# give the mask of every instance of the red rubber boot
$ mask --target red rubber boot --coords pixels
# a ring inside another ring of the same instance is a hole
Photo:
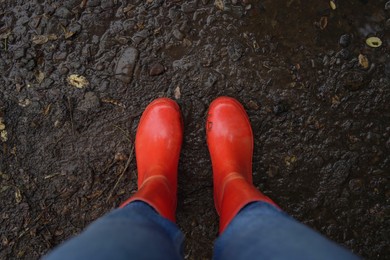
[[[253,134],[249,120],[244,108],[237,100],[227,97],[220,97],[213,101],[209,108],[206,128],[207,140],[209,150],[212,163],[214,188],[214,200],[216,209],[220,217],[220,223],[219,232],[222,233],[227,226],[240,210],[246,205],[251,202],[258,201],[264,201],[276,205],[272,200],[263,194],[254,187],[252,181]]]
[[[133,201],[144,201],[155,209],[159,214],[175,223],[175,215],[177,200],[177,174],[179,158],[183,135],[183,129],[181,115],[179,107],[173,100],[166,98],[160,98],[155,100],[145,109],[140,120],[136,135],[135,146],[135,150],[138,173],[138,190],[134,195],[121,205],[122,208]]]

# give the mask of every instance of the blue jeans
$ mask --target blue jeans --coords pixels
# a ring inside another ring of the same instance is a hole
[[[91,224],[84,232],[61,245],[44,257],[47,259],[183,259],[183,246],[184,236],[175,224],[159,215],[147,203],[136,201],[131,203],[122,209],[117,209]],[[217,240],[214,249],[214,259],[358,259],[358,257],[304,225],[298,222],[270,204],[262,202],[250,203],[240,211]]]

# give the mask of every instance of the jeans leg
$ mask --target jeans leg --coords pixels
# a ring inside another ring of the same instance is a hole
[[[152,208],[146,203],[139,201],[135,201],[121,209],[117,209],[97,220],[89,226],[79,235],[67,241],[63,244],[56,248],[43,258],[50,259],[183,259],[183,253],[182,248],[184,237],[182,233],[178,228],[176,224],[162,217]]]
[[[232,221],[217,240],[214,249],[214,259],[308,259],[359,259],[355,255],[306,226],[300,223],[270,204],[263,202],[254,202],[244,207]]]

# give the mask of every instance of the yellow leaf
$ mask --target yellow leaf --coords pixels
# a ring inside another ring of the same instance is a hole
[[[382,42],[380,38],[376,37],[370,37],[366,39],[366,44],[371,47],[376,48],[381,46],[382,44]]]
[[[0,133],[0,138],[2,142],[6,142],[8,139],[8,134],[6,130],[1,130]]]
[[[332,10],[336,10],[337,7],[335,2],[332,0],[329,2],[331,3],[329,3]]]
[[[75,74],[73,74],[69,76],[67,80],[69,84],[77,88],[83,88],[89,84],[88,80],[83,76]]]
[[[20,190],[17,188],[16,187],[15,196],[16,203],[20,203],[22,200],[22,196]]]
[[[362,54],[359,54],[358,58],[359,62],[359,63],[363,68],[367,69],[369,66],[369,62],[367,58],[367,57]]]

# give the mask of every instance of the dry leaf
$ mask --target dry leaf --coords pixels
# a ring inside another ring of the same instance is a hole
[[[380,38],[376,37],[370,37],[366,39],[366,44],[371,47],[376,48],[381,46],[382,44],[382,42]]]
[[[0,133],[0,139],[2,142],[6,142],[8,139],[8,134],[6,130],[1,130]]]
[[[66,31],[65,34],[65,39],[71,38],[75,33],[75,32],[70,31]]]
[[[330,3],[329,3],[332,10],[336,10],[337,7],[335,1],[333,0],[331,0]]]
[[[367,69],[369,66],[369,62],[367,58],[367,57],[362,54],[359,54],[358,58],[359,62],[360,65],[365,69]]]
[[[215,0],[215,3],[214,3],[216,7],[220,10],[224,10],[224,5],[223,0]]]
[[[177,86],[174,91],[174,95],[175,99],[180,99],[181,97],[181,93],[180,88],[181,87]]]
[[[5,125],[3,121],[3,118],[0,117],[0,130],[4,130],[5,129]]]
[[[16,203],[18,203],[19,204],[22,200],[22,196],[20,191],[17,187],[15,193],[15,197]]]
[[[52,34],[48,35],[34,35],[32,38],[32,42],[35,44],[39,45],[47,43],[50,40],[56,40],[58,37],[56,35]]]
[[[77,88],[83,88],[89,84],[88,80],[83,76],[75,74],[73,74],[69,76],[67,80],[69,84]]]
[[[334,96],[333,96],[331,101],[332,103],[332,105],[339,105],[340,103],[340,98],[336,95]]]
[[[49,114],[51,106],[51,104],[47,105],[43,111],[43,113],[45,116]]]
[[[322,16],[324,17],[321,17],[320,22],[320,29],[323,30],[327,27],[328,22],[328,18],[326,16]]]
[[[45,75],[42,71],[38,71],[35,75],[36,77],[36,81],[37,79],[38,84],[41,84],[43,81],[45,77]]]
[[[289,166],[296,162],[297,159],[295,155],[291,155],[293,156],[286,156],[284,160],[287,167],[288,166]]]

